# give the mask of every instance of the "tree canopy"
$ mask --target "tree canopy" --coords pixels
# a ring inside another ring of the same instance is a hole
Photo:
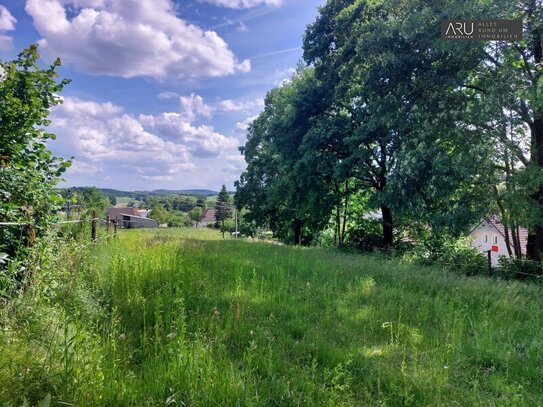
[[[500,213],[506,225],[506,235],[518,241],[518,226],[524,226],[530,229],[529,254],[538,260],[543,247],[543,118],[541,98],[541,32],[543,24],[542,3],[535,0],[520,2],[450,1],[421,2],[416,0],[378,1],[329,0],[306,31],[303,44],[304,60],[290,82],[271,90],[266,97],[264,110],[249,127],[247,144],[241,149],[248,166],[237,184],[236,202],[247,210],[248,220],[271,228],[278,237],[294,243],[308,243],[326,228],[334,228],[334,242],[341,244],[356,227],[355,209],[371,213],[381,222],[381,247],[388,248],[408,235],[425,234],[458,236],[484,216]],[[521,18],[525,21],[524,40],[517,42],[442,41],[439,34],[441,20],[456,18]],[[363,195],[364,208],[356,204]]]

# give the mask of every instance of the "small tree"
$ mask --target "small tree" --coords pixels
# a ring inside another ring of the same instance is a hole
[[[201,221],[202,217],[202,208],[200,207],[194,207],[189,213],[189,217],[194,223],[196,227],[197,225],[197,223]]]
[[[109,205],[109,201],[102,192],[95,187],[87,187],[83,189],[82,194],[83,200],[85,207],[89,212],[95,210],[99,213],[104,212]]]
[[[202,208],[205,208],[206,206],[206,202],[207,198],[204,196],[197,196],[197,200],[196,205]]]
[[[109,199],[108,197],[110,204],[110,205],[115,206],[117,205],[117,201],[115,196],[109,196]]]
[[[164,224],[168,222],[169,218],[170,217],[168,212],[164,207],[163,205],[155,205],[152,209],[150,213],[150,218],[155,220],[159,222],[159,224]]]
[[[169,212],[168,227],[188,227],[191,225],[191,221],[188,216],[184,213],[180,211],[174,211],[170,213]]]
[[[226,230],[225,227],[225,220],[232,218],[232,210],[230,200],[230,196],[227,191],[225,185],[223,185],[217,199],[215,206],[215,218],[220,227],[223,239]]]

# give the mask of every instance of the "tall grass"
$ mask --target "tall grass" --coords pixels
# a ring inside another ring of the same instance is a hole
[[[115,242],[102,245],[70,267],[65,276],[73,289],[35,304],[22,297],[17,315],[6,316],[0,339],[0,399],[7,405],[20,405],[25,399],[35,404],[51,393],[54,405],[59,402],[82,406],[201,405],[279,406],[306,405],[430,405],[434,406],[543,405],[543,321],[541,288],[537,285],[459,277],[439,270],[325,249],[308,249],[222,239],[215,231],[176,230],[156,231],[124,231]]]

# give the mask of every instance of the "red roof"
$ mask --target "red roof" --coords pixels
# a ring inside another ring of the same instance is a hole
[[[519,235],[521,250],[522,255],[526,255],[526,249],[528,238],[528,230],[519,226]],[[491,218],[486,221],[491,224],[505,239],[505,226],[495,217]],[[511,249],[513,250],[511,237],[510,233],[510,239]],[[483,221],[476,227],[478,227],[485,221]]]
[[[202,218],[202,222],[210,223],[215,222],[216,222],[215,213],[215,209],[205,209]]]
[[[526,249],[528,238],[528,230],[524,228],[520,227],[519,228],[519,237],[521,249],[521,253],[526,256]],[[500,233],[505,239],[505,227],[498,219],[494,218],[488,221],[494,225],[496,229],[500,232]],[[511,244],[512,246],[512,241]]]

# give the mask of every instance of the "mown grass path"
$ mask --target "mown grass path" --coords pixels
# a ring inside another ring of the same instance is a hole
[[[446,272],[370,257],[322,249],[311,249],[220,239],[213,231],[166,231],[122,232],[117,242],[101,247],[84,275],[91,299],[74,307],[67,336],[72,342],[62,365],[66,371],[56,398],[79,405],[175,405],[198,406],[238,405],[271,406],[319,405],[372,406],[440,406],[543,405],[543,336],[542,291],[539,286],[471,278],[461,278]],[[92,303],[100,303],[99,319]]]

